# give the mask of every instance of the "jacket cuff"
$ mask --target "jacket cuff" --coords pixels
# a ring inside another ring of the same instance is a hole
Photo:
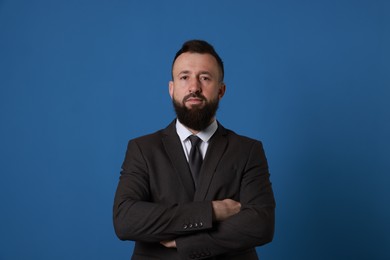
[[[212,228],[213,222],[213,213],[212,206],[211,202],[207,201],[200,202],[194,202],[187,205],[181,210],[186,213],[182,214],[183,216],[177,224],[178,224],[177,228],[180,233],[184,232],[184,236],[188,232],[197,232],[206,230]]]

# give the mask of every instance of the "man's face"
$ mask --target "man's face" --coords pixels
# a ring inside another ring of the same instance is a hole
[[[173,76],[173,80],[169,82],[169,93],[174,102],[178,105],[180,104],[189,110],[198,110],[203,108],[208,104],[212,102],[217,103],[223,96],[225,92],[225,86],[221,79],[221,71],[215,58],[211,54],[188,53],[182,53],[176,60],[173,66],[172,72]]]

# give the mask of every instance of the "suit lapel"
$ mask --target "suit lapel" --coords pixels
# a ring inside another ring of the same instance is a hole
[[[176,172],[184,186],[191,201],[193,199],[195,191],[194,183],[188,165],[183,149],[182,145],[178,136],[176,132],[175,121],[173,121],[163,132],[162,142]]]
[[[219,123],[217,130],[210,140],[210,143],[200,172],[200,176],[198,188],[196,191],[194,201],[200,201],[204,200],[207,194],[210,185],[219,162],[225,150],[228,143],[226,135],[226,131]]]

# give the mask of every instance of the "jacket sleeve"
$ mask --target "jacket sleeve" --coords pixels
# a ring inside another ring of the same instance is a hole
[[[117,235],[121,240],[134,240],[146,242],[157,242],[174,239],[179,236],[193,233],[212,228],[212,206],[210,201],[193,202],[185,203],[173,203],[169,204],[153,202],[150,195],[148,168],[143,157],[143,154],[136,141],[130,141],[127,150],[125,160],[123,164],[120,178],[115,196],[114,203],[113,214],[114,228]],[[198,221],[189,224],[188,219],[193,219]]]
[[[243,250],[248,248],[262,245],[272,241],[274,232],[274,213],[275,203],[272,189],[269,177],[268,166],[261,142],[255,141],[252,146],[242,177],[240,192],[241,211],[237,214],[224,221],[217,224],[214,229],[199,233],[180,237],[176,239],[177,248],[183,259],[188,259],[195,254],[206,254],[209,256],[213,256],[235,251]]]

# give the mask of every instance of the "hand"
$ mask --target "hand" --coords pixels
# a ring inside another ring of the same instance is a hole
[[[162,241],[159,243],[168,248],[176,248],[176,241],[174,240],[170,240],[172,241]]]
[[[238,202],[231,199],[223,199],[225,200],[213,201],[212,202],[214,216],[216,221],[222,221],[240,212],[241,207],[241,203]]]

